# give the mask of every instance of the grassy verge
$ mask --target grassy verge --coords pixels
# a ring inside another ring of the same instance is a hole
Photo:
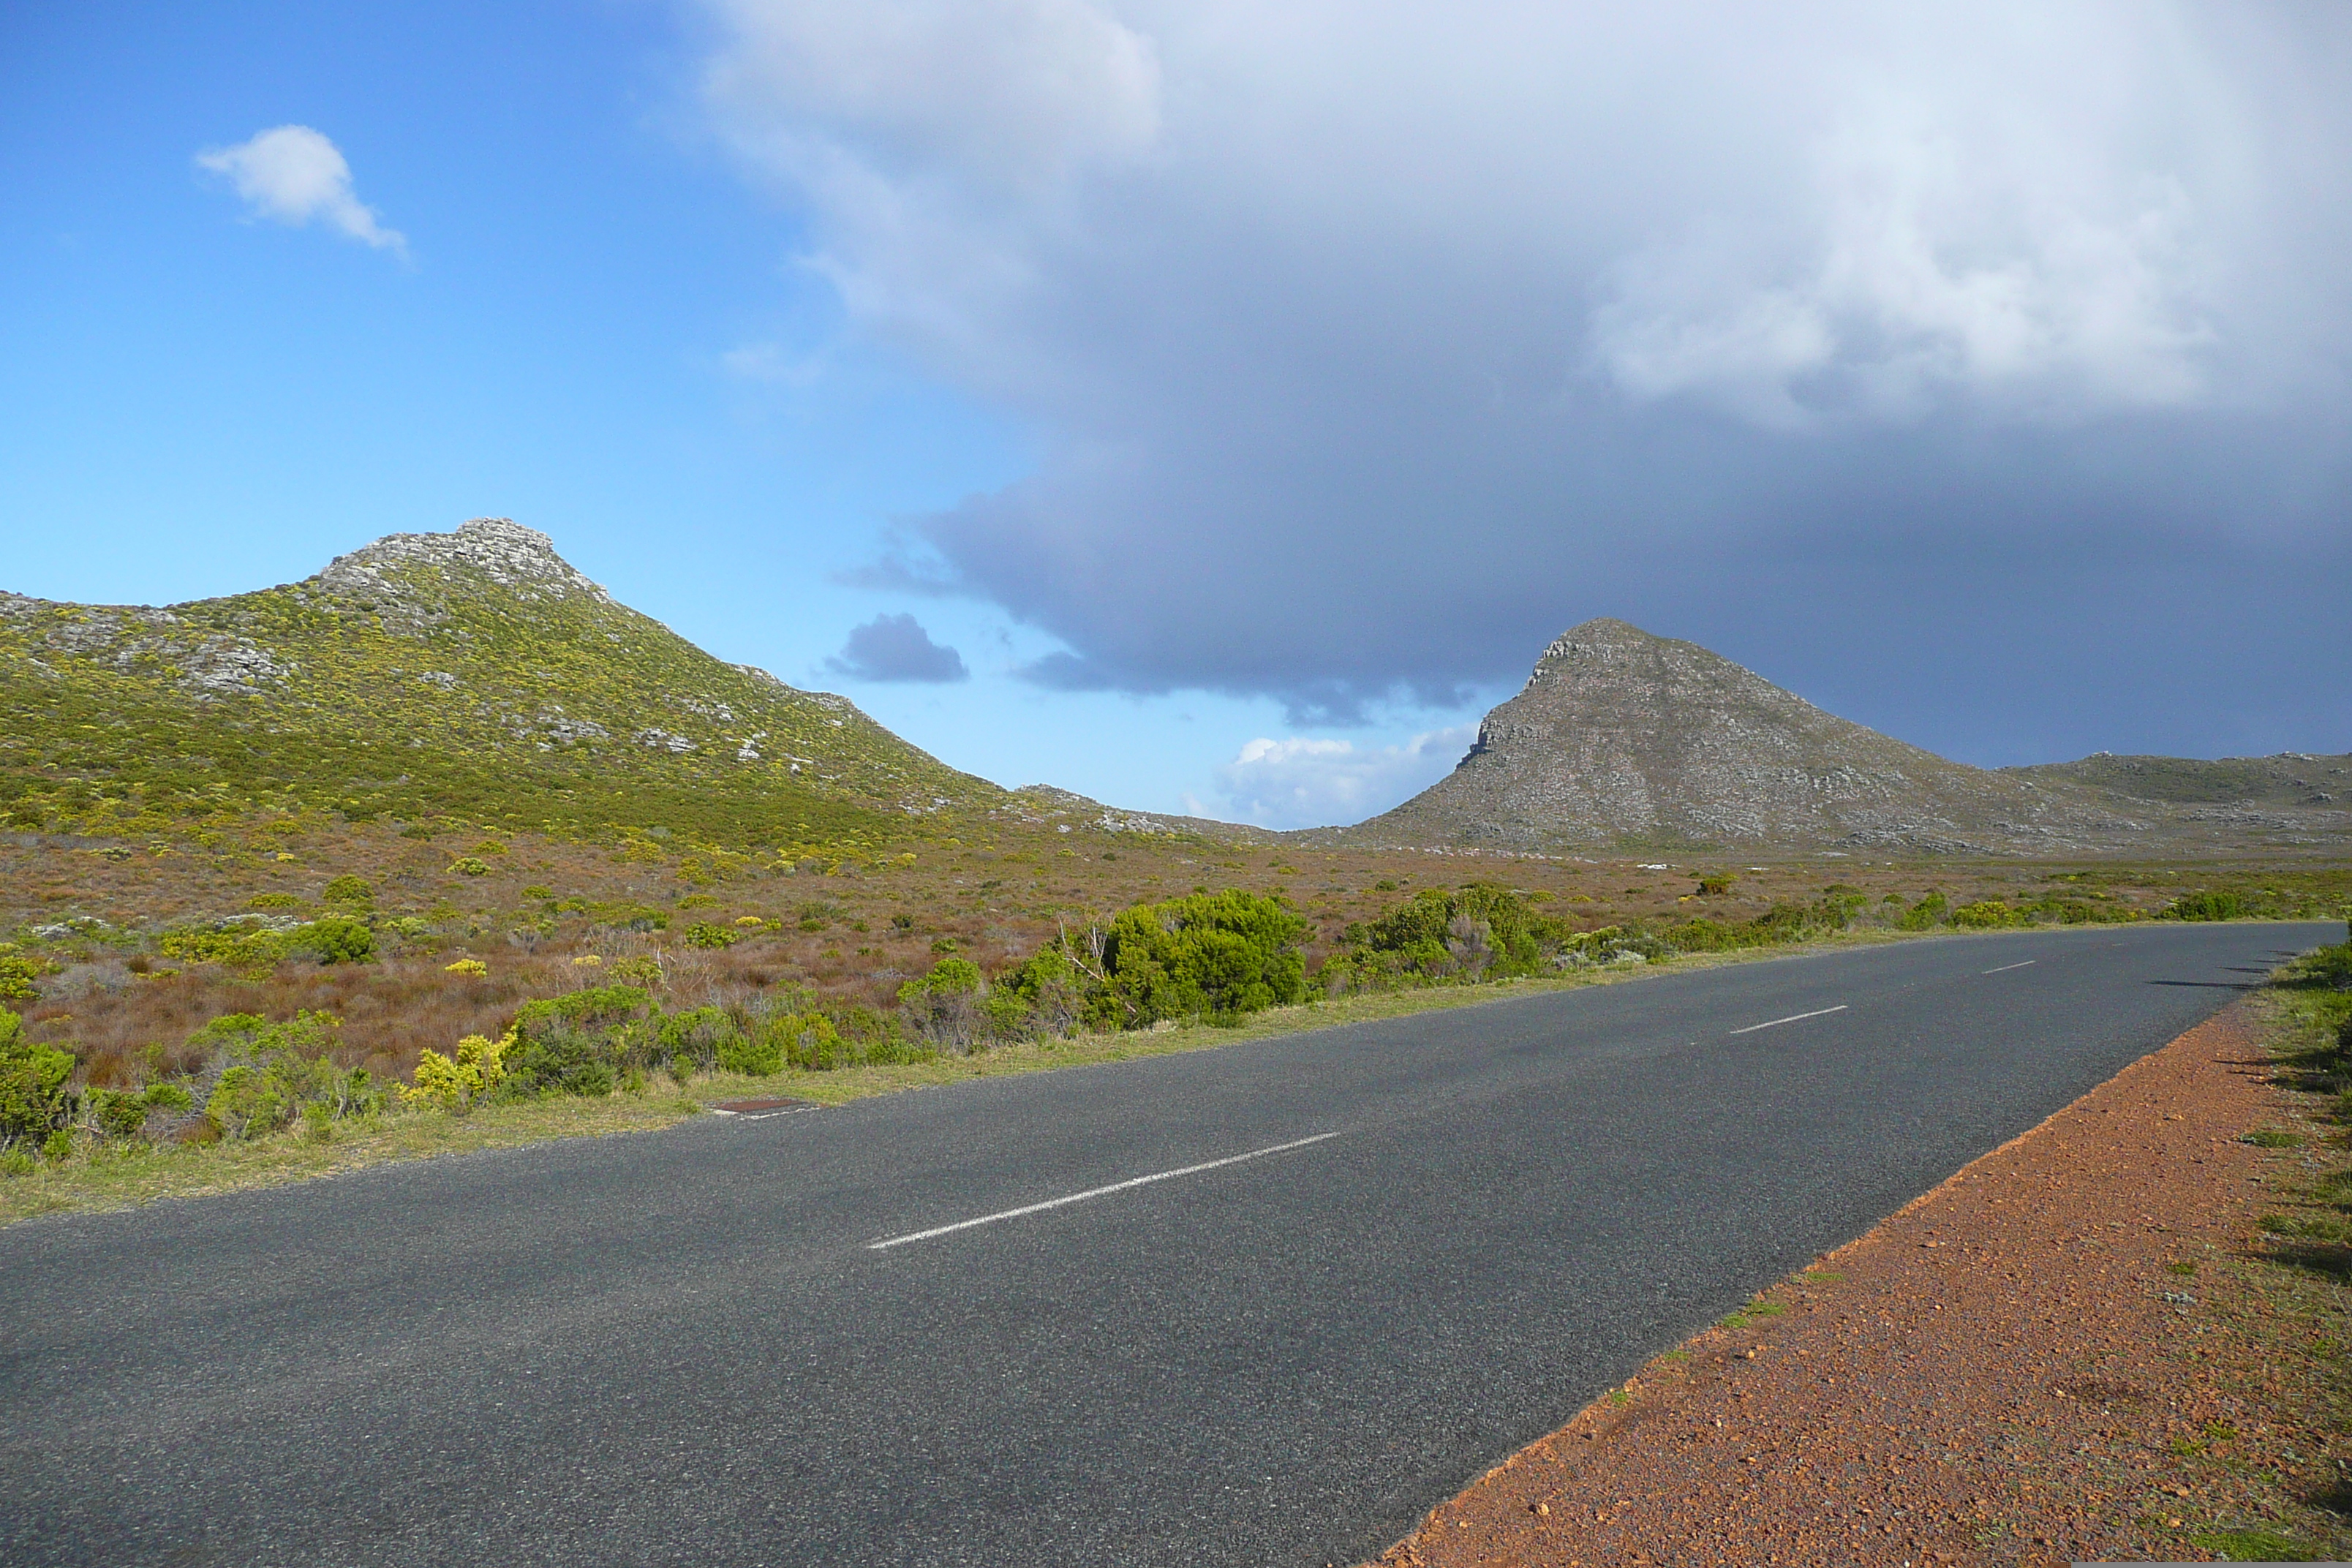
[[[722,1101],[756,1097],[789,1097],[827,1105],[988,1077],[1008,1076],[1227,1047],[1323,1028],[1490,1005],[1516,998],[1919,938],[1916,933],[1867,929],[1782,946],[1671,957],[1643,964],[1614,965],[1544,978],[1360,994],[1268,1010],[1231,1027],[1195,1024],[1140,1032],[1037,1041],[920,1063],[781,1073],[761,1079],[724,1073],[697,1079],[681,1093],[662,1078],[663,1094],[588,1100],[566,1098],[484,1109],[461,1118],[427,1110],[386,1116],[370,1123],[339,1123],[336,1138],[318,1143],[293,1131],[251,1142],[131,1150],[83,1155],[0,1182],[0,1225],[62,1212],[121,1208],[157,1199],[194,1197],[326,1176],[398,1160],[434,1157],[565,1138],[658,1130]]]
[[[858,1067],[819,1072],[788,1070],[761,1079],[723,1074],[696,1080],[689,1093],[704,1105],[748,1097],[789,1097],[833,1105],[881,1094],[997,1076],[1009,1076],[1228,1047],[1308,1031],[1495,1004],[1515,998],[1640,980],[1646,977],[1915,938],[1904,932],[1846,933],[1801,944],[1715,954],[1678,955],[1639,965],[1615,965],[1551,977],[1360,994],[1267,1009],[1233,1026],[1192,1023],[1164,1025],[1157,1029],[1028,1042],[913,1064]]]
[[[159,1199],[190,1198],[308,1180],[388,1163],[545,1142],[553,1139],[648,1131],[667,1126],[701,1110],[700,1104],[678,1096],[614,1096],[602,1100],[567,1099],[485,1109],[462,1117],[433,1113],[394,1114],[366,1121],[335,1123],[336,1136],[320,1142],[293,1132],[247,1142],[126,1149],[82,1156],[0,1182],[0,1225],[67,1211],[122,1208]]]
[[[2352,947],[2291,963],[2254,998],[2275,1083],[2288,1091],[2286,1115],[2242,1134],[2242,1142],[2273,1152],[2263,1190],[2264,1213],[2242,1252],[2205,1261],[2198,1293],[2223,1309],[2233,1346],[2207,1362],[2218,1384],[2263,1419],[2248,1431],[2221,1423],[2173,1442],[2187,1481],[2199,1495],[2241,1499],[2229,1518],[2212,1519],[2189,1532],[2197,1546],[2224,1561],[2341,1561],[2352,1557],[2352,1058],[2337,1037],[2352,1010]],[[2184,1261],[2175,1271],[2191,1273],[2201,1265]]]

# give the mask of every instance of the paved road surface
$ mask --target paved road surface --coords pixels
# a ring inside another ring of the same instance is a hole
[[[2219,925],[2077,931],[1922,942],[1676,975],[1158,1059],[963,1085],[762,1121],[701,1118],[669,1131],[396,1166],[294,1188],[17,1226],[0,1234],[0,1559],[14,1563],[1325,1564],[1374,1553],[1435,1502],[1674,1342],[2199,1021],[2292,951],[2341,937],[2341,926]],[[1220,1160],[1231,1162],[976,1226],[963,1222]]]

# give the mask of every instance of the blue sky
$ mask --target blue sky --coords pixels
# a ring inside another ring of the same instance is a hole
[[[1933,11],[1834,6],[1754,36],[1738,8],[1669,7],[1647,22],[1559,7],[1232,6],[984,0],[967,5],[648,4],[12,7],[0,15],[0,587],[58,598],[160,603],[295,579],[374,536],[502,514],[546,531],[583,570],[714,652],[839,690],[946,761],[1010,784],[1044,780],[1120,804],[1299,825],[1377,811],[1440,773],[1554,632],[1604,613],[1706,643],[1843,715],[1982,764],[2141,749],[2197,754],[2352,748],[2347,246],[2342,14],[2301,7],[1995,7],[1950,37]],[[303,126],[349,168],[349,192],[293,223],[236,176],[257,135]]]

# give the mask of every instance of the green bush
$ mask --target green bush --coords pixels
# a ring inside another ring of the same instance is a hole
[[[373,962],[376,956],[374,935],[364,922],[350,916],[330,915],[286,933],[285,944],[288,953],[306,953],[315,956],[321,964]]]
[[[784,1036],[784,1060],[800,1070],[825,1071],[855,1065],[857,1054],[853,1042],[845,1038],[824,1015],[810,1015],[793,1021],[796,1026]],[[868,1052],[867,1060],[878,1062],[898,1059],[894,1052],[887,1049]],[[879,1039],[887,1046],[892,1037],[885,1034]]]
[[[719,1064],[721,1048],[742,1034],[728,1013],[716,1006],[706,1005],[662,1017],[656,1029],[661,1058],[704,1072],[713,1071]]]
[[[1089,1009],[1098,1021],[1132,1027],[1168,1019],[1237,1016],[1300,1000],[1304,988],[1304,963],[1297,948],[1313,931],[1309,923],[1275,898],[1229,890],[1134,906],[1115,918],[1105,938],[1101,963],[1107,984]]]
[[[217,928],[168,932],[160,937],[159,949],[163,956],[186,962],[217,964],[239,971],[267,970],[279,961],[286,952],[286,938],[277,931],[240,925],[225,925]]]
[[[247,908],[262,910],[284,910],[300,908],[305,901],[297,895],[282,892],[266,892],[253,896],[247,901]]]
[[[515,1018],[516,1043],[505,1051],[499,1098],[515,1099],[550,1092],[596,1098],[609,1093],[620,1077],[649,1068],[660,1044],[658,1026],[651,1022],[652,999],[648,992],[635,986],[615,984],[524,1004]]]
[[[26,1038],[19,1015],[0,1007],[0,1145],[43,1142],[70,1116],[72,1108],[67,1087],[77,1064],[69,1053]]]
[[[774,1027],[775,1020],[769,1020],[754,1032],[733,1031],[719,1041],[716,1052],[717,1066],[725,1071],[758,1077],[768,1077],[782,1069],[789,1039],[784,1030]]]
[[[2240,894],[2226,890],[2201,890],[2179,897],[2158,918],[2189,921],[2221,921],[2243,918],[2251,912]]]
[[[1954,909],[1949,913],[1949,923],[1956,928],[1980,930],[1998,929],[2032,924],[2031,916],[2021,910],[2014,910],[2003,899],[1980,900]]]
[[[0,945],[0,1000],[20,1000],[35,998],[39,994],[36,981],[44,971],[38,961],[16,952],[11,945]]]
[[[723,950],[731,946],[740,939],[740,932],[727,926],[713,922],[698,921],[688,925],[683,933],[683,940],[688,946],[709,950]]]
[[[225,1140],[257,1138],[286,1126],[312,1104],[323,1105],[331,1119],[372,1115],[389,1104],[391,1086],[378,1082],[364,1069],[341,1070],[331,1060],[341,1020],[328,1013],[304,1010],[287,1022],[276,1023],[256,1014],[235,1014],[217,1016],[190,1035],[187,1045],[210,1056],[215,1071],[210,1090],[197,1108]],[[148,1089],[149,1108],[176,1104],[175,1085]]]
[[[118,1139],[130,1139],[142,1132],[151,1109],[143,1092],[94,1089],[85,1099],[92,1125],[103,1135]]]
[[[480,877],[488,874],[491,868],[488,863],[475,856],[464,856],[455,860],[448,868],[451,873],[469,877]]]
[[[1347,926],[1341,933],[1341,951],[1318,975],[1327,992],[1391,983],[1468,982],[1541,973],[1555,965],[1580,935],[1569,922],[1537,911],[1514,890],[1477,882],[1454,891],[1426,889],[1372,921]]]
[[[1060,946],[1047,946],[1000,980],[990,994],[991,1022],[999,1033],[1019,1034],[1025,1027],[1057,1037],[1067,1034],[1086,1016],[1088,995],[1088,976],[1072,956]]]
[[[1898,929],[1908,931],[1926,931],[1945,921],[1949,911],[1948,899],[1939,891],[1928,893],[1906,911],[1895,922]]]
[[[1670,950],[1686,952],[1719,952],[1773,945],[1800,940],[1812,921],[1809,911],[1801,906],[1777,902],[1762,914],[1748,921],[1725,922],[1701,917],[1668,926],[1657,933],[1659,941]]]
[[[371,885],[363,879],[354,874],[342,874],[330,880],[323,890],[323,898],[327,902],[364,905],[372,901],[373,894]]]
[[[902,1010],[916,1034],[939,1048],[962,1053],[969,1051],[988,1030],[989,1016],[983,1004],[988,989],[981,971],[969,961],[952,955],[940,958],[926,976],[902,983],[897,994]]]

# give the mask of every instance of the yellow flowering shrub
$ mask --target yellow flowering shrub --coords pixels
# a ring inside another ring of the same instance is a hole
[[[431,1101],[451,1114],[462,1114],[479,1100],[495,1090],[504,1079],[503,1057],[518,1038],[512,1028],[496,1041],[483,1036],[469,1036],[459,1041],[454,1059],[431,1049],[423,1052],[415,1073],[415,1085],[402,1088],[403,1098],[411,1102]]]

